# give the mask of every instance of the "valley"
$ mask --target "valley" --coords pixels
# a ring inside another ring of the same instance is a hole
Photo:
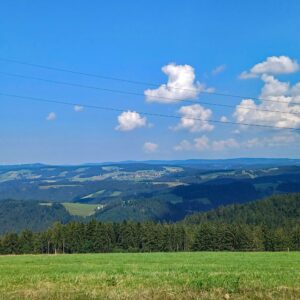
[[[256,160],[252,166],[246,158],[244,162],[240,159],[234,162],[225,160],[217,164],[220,169],[215,169],[216,161],[193,161],[193,163],[185,161],[177,161],[177,165],[173,162],[133,162],[108,164],[92,164],[73,166],[51,166],[38,164],[30,165],[0,166],[0,205],[4,206],[9,199],[26,204],[26,209],[32,205],[49,205],[46,209],[51,210],[53,204],[60,207],[61,212],[67,219],[80,218],[94,218],[101,221],[121,222],[125,220],[143,221],[147,220],[160,221],[178,221],[191,214],[210,210],[222,206],[232,204],[240,204],[277,194],[300,192],[300,168],[297,161],[287,160],[285,166],[280,159],[276,164],[276,160]]]

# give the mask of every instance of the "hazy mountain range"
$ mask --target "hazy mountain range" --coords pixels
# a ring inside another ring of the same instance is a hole
[[[300,192],[300,160],[294,159],[262,159],[241,158],[224,160],[201,160],[161,161],[106,163],[65,166],[58,166],[39,164],[9,165],[0,165],[0,196],[2,219],[8,220],[3,216],[9,216],[9,221],[26,215],[18,229],[25,227],[36,217],[39,221],[33,227],[37,230],[56,220],[67,221],[73,218],[94,218],[105,221],[113,221],[134,220],[177,221],[193,213],[215,209],[219,206],[252,201],[276,194]]]

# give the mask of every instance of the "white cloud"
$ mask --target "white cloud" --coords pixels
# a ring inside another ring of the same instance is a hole
[[[261,76],[261,78],[264,83],[261,94],[261,98],[266,98],[276,96],[283,96],[288,94],[290,88],[290,84],[287,82],[282,82],[272,76],[264,74],[264,75]]]
[[[253,99],[243,99],[236,107],[234,114],[236,121],[240,123],[257,124],[280,127],[287,127],[296,128],[300,127],[300,105],[291,103],[292,102],[297,102],[297,84],[292,88],[288,82],[282,82],[272,76],[263,74],[261,78],[264,83],[259,97],[263,100],[258,105]]]
[[[147,121],[145,117],[140,117],[142,116],[138,113],[134,111],[128,111],[122,113],[118,116],[118,120],[119,124],[120,125],[116,126],[116,130],[125,131],[130,131],[140,127],[146,126]]]
[[[228,122],[228,118],[226,116],[222,116],[220,119],[220,121],[226,123],[224,122]]]
[[[287,74],[296,72],[300,70],[300,66],[298,62],[294,60],[287,56],[271,56],[273,57],[269,57],[264,61],[262,62],[257,64],[251,68],[249,72],[245,71],[240,75],[240,79],[245,79],[257,77],[262,74]]]
[[[285,134],[280,134],[282,135],[276,135],[272,137],[272,138],[267,141],[267,144],[272,147],[273,146],[280,146],[295,142],[296,140],[296,136],[289,134],[283,135]]]
[[[174,150],[177,151],[188,151],[193,149],[193,145],[188,141],[186,140],[182,140],[178,145],[174,146]]]
[[[243,143],[243,146],[247,148],[252,148],[273,147],[278,147],[285,146],[291,143],[293,143],[297,140],[296,136],[289,132],[287,133],[281,133],[270,137],[256,138],[258,137],[254,138],[248,140]]]
[[[239,75],[240,80],[241,79],[246,79],[257,78],[258,76],[259,75],[250,72],[244,71]]]
[[[147,101],[152,102],[168,103],[172,103],[187,99],[193,99],[198,96],[199,92],[204,91],[211,92],[214,90],[211,88],[206,88],[205,85],[195,80],[195,72],[193,67],[189,65],[176,65],[175,63],[171,63],[162,67],[162,72],[168,76],[168,82],[162,85],[156,89],[148,89],[144,91],[145,96]]]
[[[46,118],[47,121],[54,121],[55,120],[57,116],[56,117],[56,113],[52,112],[50,112]]]
[[[143,146],[144,151],[147,153],[152,153],[156,152],[158,148],[158,144],[150,142],[145,142]]]
[[[204,134],[204,136],[197,138],[194,139],[194,145],[196,150],[201,151],[205,150],[209,148],[209,141],[208,136],[207,138]]]
[[[227,65],[223,64],[219,66],[218,66],[214,69],[212,71],[212,75],[216,75],[221,73],[225,71],[226,67],[226,66]]]
[[[237,135],[241,133],[242,132],[238,129],[236,129],[231,132]]]
[[[192,132],[209,131],[213,130],[214,126],[210,124],[209,123],[208,121],[212,114],[212,112],[210,109],[206,109],[202,107],[202,106],[198,104],[193,104],[195,105],[183,106],[181,107],[178,112],[182,115],[180,122],[175,128],[176,129],[186,129]]]
[[[298,82],[298,83],[294,85],[291,89],[291,92],[292,96],[296,97],[299,102],[300,98],[300,82]]]
[[[243,99],[239,105],[237,105],[234,114],[236,121],[240,123],[257,124],[279,127],[300,128],[300,81],[293,86],[291,86],[289,82],[280,81],[271,74],[293,73],[300,69],[300,65],[296,61],[284,56],[277,57],[273,56],[268,58],[265,62],[260,63],[254,66],[247,75],[261,75],[260,77],[264,84],[263,85],[259,98],[261,98],[261,103],[257,104],[253,99]],[[245,107],[249,107],[251,109],[246,109]],[[299,104],[295,104],[297,101]],[[248,127],[244,127],[245,130]]]
[[[215,151],[222,151],[229,148],[237,148],[239,147],[239,143],[234,139],[233,138],[229,138],[229,139],[214,141],[212,143],[212,149]]]
[[[79,105],[75,105],[74,107],[74,111],[76,112],[80,112],[83,111],[84,107]]]
[[[203,136],[193,139],[193,141],[183,140],[177,145],[176,145],[172,148],[176,151],[203,151],[209,149],[210,145],[210,142],[208,137],[204,135]]]
[[[178,151],[193,151],[197,152],[204,151],[212,151],[217,152],[229,150],[233,149],[244,149],[267,148],[282,147],[300,141],[300,135],[296,135],[289,131],[287,132],[275,132],[275,134],[270,136],[255,137],[245,140],[236,140],[235,138],[231,138],[216,140],[210,140],[207,136],[203,135],[190,141],[188,140],[183,140],[177,145],[173,147],[173,150]]]
[[[240,147],[240,145],[236,140],[232,138],[221,140],[216,140],[210,141],[208,137],[204,135],[203,136],[196,138],[191,142],[187,140],[182,141],[172,149],[176,150],[174,151],[202,151],[206,150],[219,151],[223,151],[227,149],[238,148]]]
[[[255,148],[262,145],[262,144],[259,138],[253,138],[251,139],[250,139],[243,143],[244,147],[249,148]]]

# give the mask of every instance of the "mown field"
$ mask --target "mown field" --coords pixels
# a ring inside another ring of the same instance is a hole
[[[162,299],[300,299],[300,253],[294,252],[266,253],[200,252],[196,253],[156,253],[134,254],[89,254],[46,256],[48,255],[0,256],[0,299]]]

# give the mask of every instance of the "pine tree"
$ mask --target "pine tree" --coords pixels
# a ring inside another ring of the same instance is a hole
[[[192,248],[197,251],[212,251],[217,249],[217,238],[216,231],[214,225],[210,224],[211,223],[208,223],[204,224],[200,224],[196,230],[194,242]]]
[[[294,226],[291,232],[292,249],[295,250],[300,250],[300,225],[295,225],[297,226]]]
[[[26,254],[33,253],[34,251],[34,236],[31,230],[25,230],[20,234],[18,242],[19,244],[19,249],[21,253]]]
[[[9,233],[5,235],[4,236],[2,240],[2,248],[3,254],[17,254],[21,253],[20,248],[19,242],[19,238],[17,234],[15,233]]]

